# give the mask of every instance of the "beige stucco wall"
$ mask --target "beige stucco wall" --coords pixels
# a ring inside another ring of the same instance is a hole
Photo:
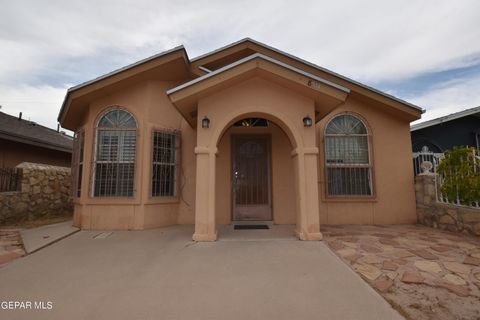
[[[144,81],[136,85],[103,97],[92,102],[84,119],[82,127],[85,131],[85,156],[81,197],[75,200],[75,222],[83,228],[94,229],[137,229],[152,228],[176,223],[180,197],[164,198],[154,198],[150,196],[152,137],[152,130],[157,129],[175,129],[180,130],[184,121],[182,117],[173,107],[165,94],[166,90],[174,85],[173,83],[157,81]],[[125,109],[135,116],[138,126],[137,135],[136,166],[134,190],[134,196],[130,198],[103,197],[97,198],[91,196],[92,189],[90,176],[92,171],[91,164],[93,157],[95,142],[95,126],[100,116],[113,107],[118,106]],[[189,141],[188,137],[184,140]]]
[[[416,222],[413,171],[411,156],[411,147],[409,123],[383,111],[382,108],[357,99],[349,98],[344,105],[339,107],[327,117],[321,120],[317,125],[317,133],[320,151],[319,164],[320,220],[322,224],[393,224],[412,223]],[[370,153],[373,163],[373,181],[375,196],[370,199],[358,199],[352,198],[336,199],[327,197],[325,187],[324,142],[323,136],[326,124],[333,116],[345,112],[352,112],[364,119],[371,134],[370,145]]]

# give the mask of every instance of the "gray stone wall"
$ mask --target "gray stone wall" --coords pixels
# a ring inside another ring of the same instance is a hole
[[[10,224],[28,220],[66,215],[73,212],[73,206],[70,194],[71,177],[69,168],[48,165],[29,163],[26,162],[16,166],[22,169],[23,173],[21,187],[21,191],[15,192],[6,192],[0,193],[0,225]]]
[[[471,208],[469,207],[437,202],[436,191],[435,185],[436,181],[434,173],[424,173],[416,176],[415,183],[417,213],[418,223],[431,227],[454,232],[460,232],[480,236],[480,209]]]

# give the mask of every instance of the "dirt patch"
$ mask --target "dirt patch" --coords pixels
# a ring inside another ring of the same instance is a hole
[[[39,227],[44,225],[48,225],[58,223],[64,222],[73,219],[73,215],[74,214],[70,213],[65,215],[53,217],[46,217],[41,219],[29,220],[22,221],[15,224],[11,224],[3,226],[0,226],[0,230],[5,229],[27,229]]]

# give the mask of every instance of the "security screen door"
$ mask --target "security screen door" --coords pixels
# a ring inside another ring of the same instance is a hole
[[[261,221],[272,220],[270,170],[270,136],[266,135],[238,135],[232,136],[233,182],[233,221]]]

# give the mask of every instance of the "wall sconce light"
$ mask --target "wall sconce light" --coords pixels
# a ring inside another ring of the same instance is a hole
[[[311,127],[313,123],[312,120],[313,119],[309,117],[311,116],[306,115],[308,116],[306,116],[303,118],[303,122],[305,127]]]
[[[206,115],[202,120],[202,128],[209,128],[210,120]]]

